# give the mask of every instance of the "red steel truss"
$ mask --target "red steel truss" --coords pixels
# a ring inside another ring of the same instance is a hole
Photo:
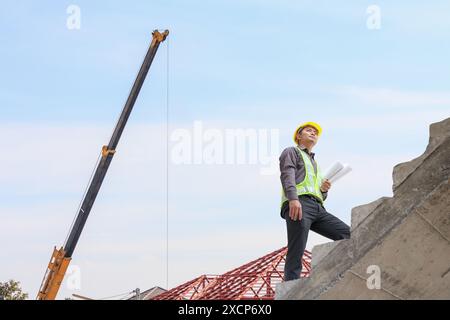
[[[287,249],[288,248],[284,247],[262,257],[230,271],[222,275],[203,275],[152,298],[156,300],[273,300],[275,295],[275,289],[276,285],[282,282],[284,277],[284,266]],[[302,270],[301,277],[308,277],[311,271],[311,253],[305,250],[302,260]]]

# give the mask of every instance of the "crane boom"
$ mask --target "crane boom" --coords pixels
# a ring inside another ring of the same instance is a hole
[[[102,147],[102,153],[94,174],[86,193],[83,199],[78,213],[64,246],[59,249],[55,247],[42,282],[37,298],[39,300],[54,300],[61,284],[80,236],[101,186],[110,164],[123,131],[140,91],[161,42],[165,40],[169,32],[168,29],[161,33],[156,29],[152,34],[153,36],[152,41],[143,62],[112,135],[109,144]]]

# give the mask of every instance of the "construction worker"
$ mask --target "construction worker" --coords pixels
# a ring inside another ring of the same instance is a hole
[[[319,167],[314,159],[314,154],[312,150],[322,132],[320,125],[313,122],[307,122],[302,124],[295,130],[293,138],[296,146],[287,148],[281,153],[280,160],[281,181],[282,187],[281,216],[286,220],[288,245],[284,274],[286,281],[299,279],[302,267],[301,261],[307,241],[309,229],[332,240],[337,240],[350,238],[350,227],[338,218],[327,212],[323,204],[331,185],[330,181],[322,178]]]

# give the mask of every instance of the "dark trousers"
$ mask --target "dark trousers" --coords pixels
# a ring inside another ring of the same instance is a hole
[[[286,221],[287,228],[288,248],[284,271],[285,281],[299,279],[302,267],[301,259],[306,246],[309,230],[313,231],[332,240],[350,239],[350,227],[338,218],[327,212],[319,200],[312,196],[301,195],[299,198],[302,208],[302,220],[293,221],[289,216],[289,204],[286,200],[281,209],[281,215]]]

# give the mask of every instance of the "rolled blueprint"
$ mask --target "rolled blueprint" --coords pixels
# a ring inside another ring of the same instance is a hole
[[[324,179],[328,179],[332,184],[338,180],[352,170],[352,168],[347,164],[343,164],[339,162],[336,162],[328,169],[323,177]]]

